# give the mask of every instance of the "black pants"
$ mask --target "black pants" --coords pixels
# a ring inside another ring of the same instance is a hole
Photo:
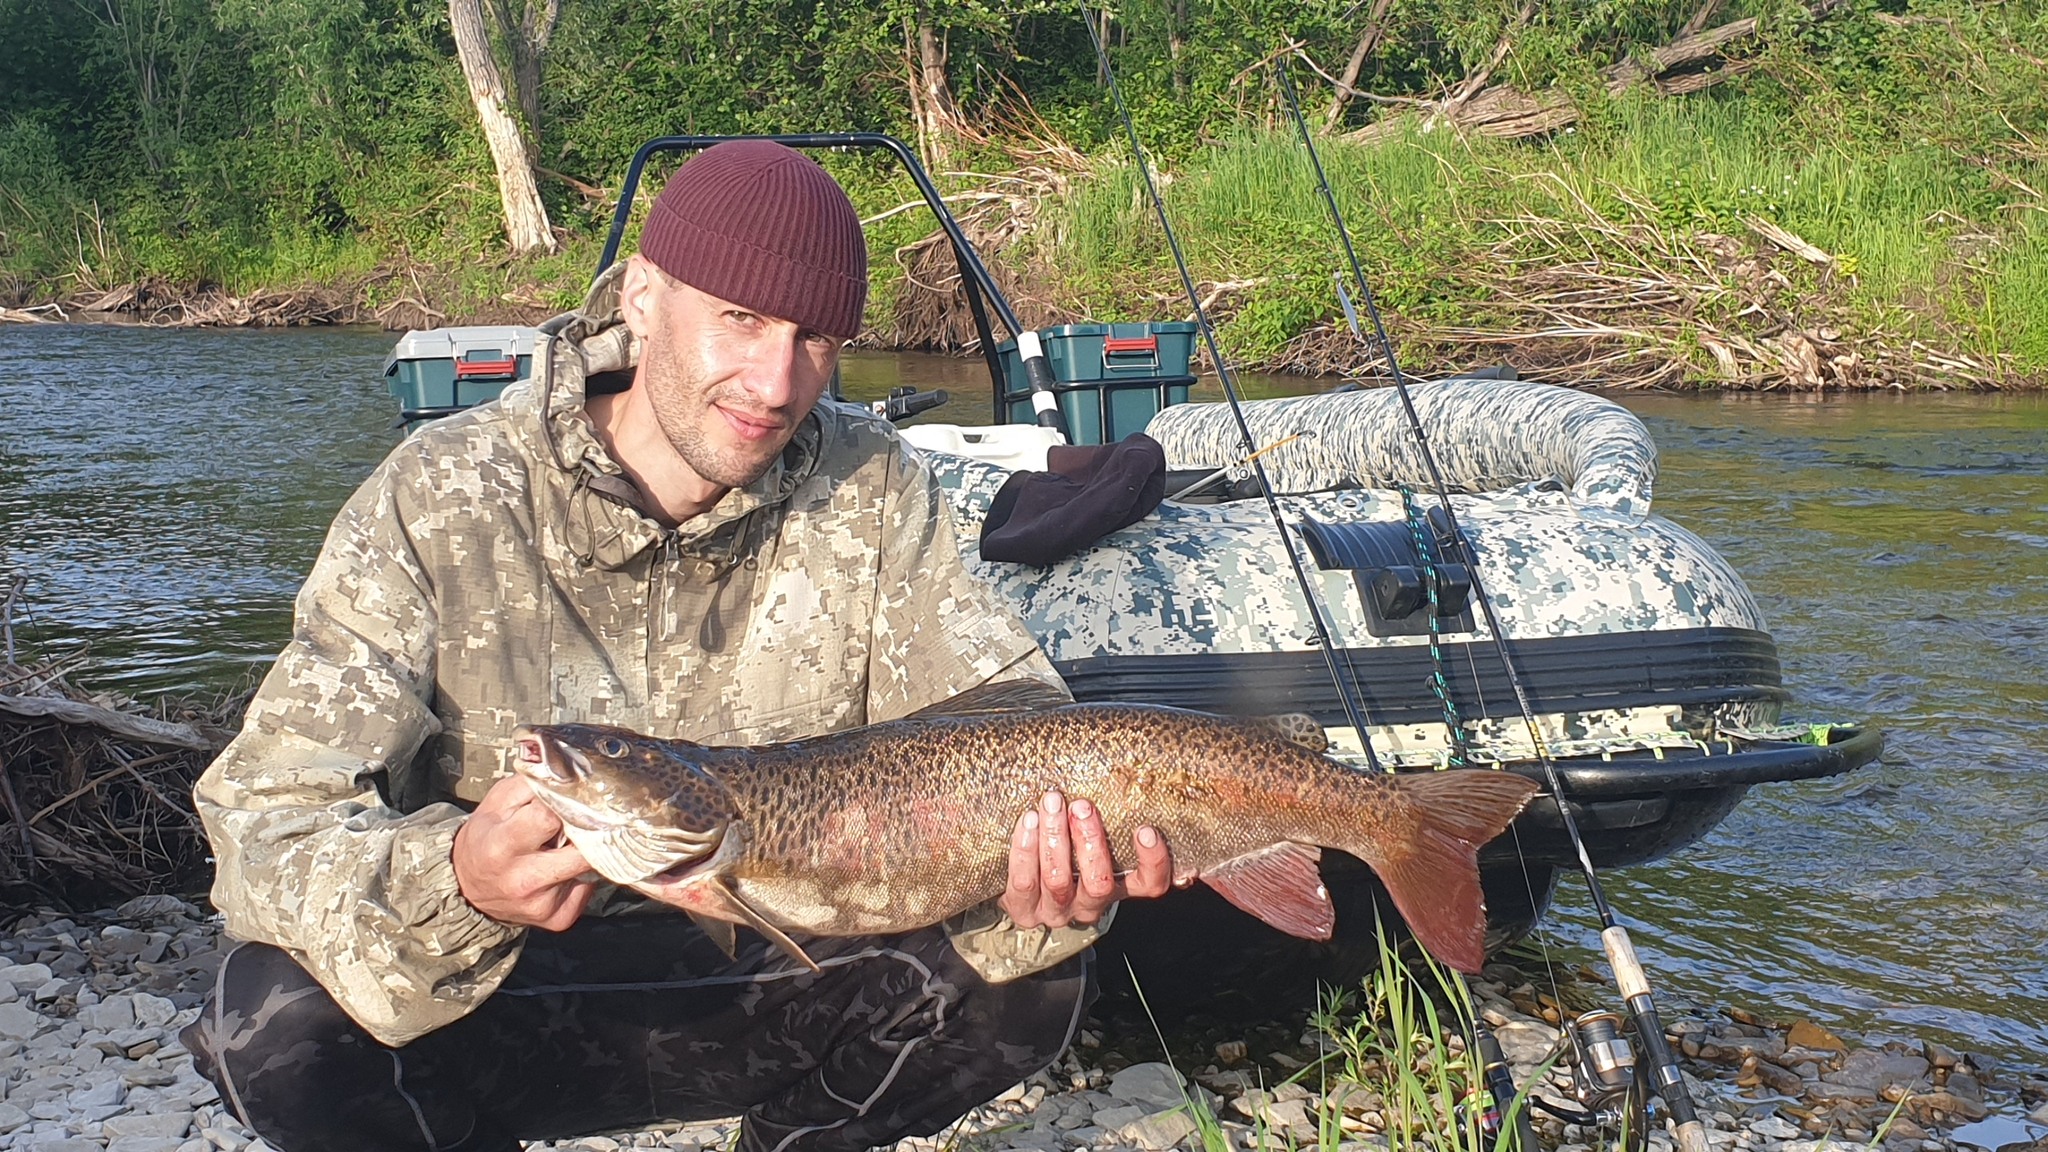
[[[935,1132],[1055,1059],[1070,1040],[1095,992],[1091,959],[1084,955],[1034,976],[997,986],[979,979],[936,928],[904,936],[808,940],[805,947],[825,971],[813,975],[747,933],[737,960],[729,959],[683,916],[589,918],[564,934],[532,933],[508,982],[469,1016],[394,1050],[367,1035],[287,953],[268,945],[242,944],[224,960],[215,994],[183,1038],[196,1064],[248,1127],[285,1152],[514,1152],[518,1140],[556,1139],[665,1122],[743,1116],[740,1152],[851,1152]]]

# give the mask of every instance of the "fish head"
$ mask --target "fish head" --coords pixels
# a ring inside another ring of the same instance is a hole
[[[629,885],[713,856],[739,819],[738,807],[729,789],[707,768],[715,750],[688,742],[657,739],[615,727],[581,724],[520,726],[514,733],[515,767],[545,805],[562,821],[567,838],[581,850],[593,868],[612,882]]]

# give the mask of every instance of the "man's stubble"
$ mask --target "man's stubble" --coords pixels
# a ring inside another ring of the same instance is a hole
[[[720,390],[704,383],[695,364],[677,353],[669,320],[662,316],[645,342],[641,368],[649,403],[661,432],[686,465],[702,479],[726,488],[742,488],[764,475],[787,443],[786,437],[770,446],[764,444],[760,458],[752,459],[741,449],[721,450],[706,432],[707,423],[721,420],[714,403],[729,396],[732,406],[743,412],[753,412],[736,385]]]

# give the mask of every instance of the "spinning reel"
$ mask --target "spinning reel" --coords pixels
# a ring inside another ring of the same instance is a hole
[[[1573,1019],[1540,1063],[1549,1067],[1568,1056],[1576,1108],[1548,1099],[1529,1086],[1524,1106],[1512,1117],[1520,1152],[1539,1152],[1528,1110],[1536,1108],[1562,1121],[1598,1131],[1600,1143],[1616,1152],[1644,1152],[1648,1135],[1647,1093],[1625,1017],[1615,1012],[1596,1009]],[[1509,1118],[1506,1114],[1517,1090],[1498,1042],[1482,1025],[1478,1034],[1485,1083],[1494,1103],[1481,1120],[1488,1139],[1497,1138]]]

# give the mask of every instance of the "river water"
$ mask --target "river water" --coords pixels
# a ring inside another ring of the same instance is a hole
[[[1705,535],[1746,576],[1778,638],[1797,719],[1876,719],[1890,731],[1884,763],[1848,779],[1758,788],[1707,840],[1666,861],[1614,874],[1609,889],[1658,980],[1690,996],[1879,1035],[1931,1036],[2033,1068],[2048,1045],[2048,405],[2042,398],[1917,396],[1716,398],[1624,395],[1660,442],[1659,512]],[[0,590],[16,571],[30,579],[17,639],[33,652],[92,651],[91,684],[135,693],[232,689],[265,667],[288,633],[291,599],[335,509],[397,438],[379,371],[391,336],[351,330],[175,332],[122,328],[0,327]],[[961,397],[944,416],[973,424],[987,421],[986,382],[977,362],[860,354],[847,363],[848,392],[870,398],[897,382],[950,386]],[[1545,939],[1561,959],[1591,955],[1594,922],[1569,877]]]

